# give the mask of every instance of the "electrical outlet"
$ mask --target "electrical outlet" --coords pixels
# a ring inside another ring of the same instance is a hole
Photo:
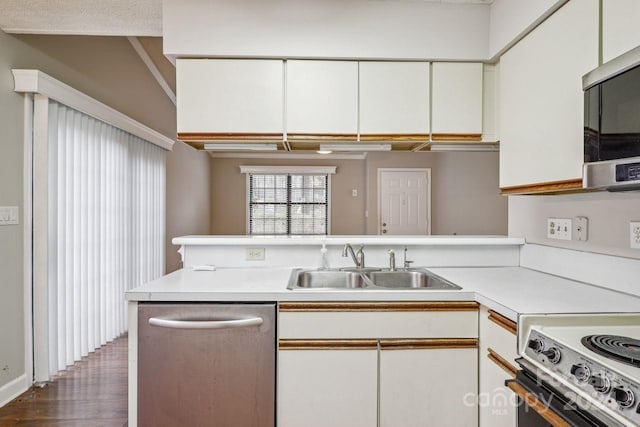
[[[639,249],[640,249],[640,222],[637,222],[633,221],[635,222],[630,222],[630,248]]]
[[[265,260],[265,248],[246,248],[246,260],[249,261],[261,261]]]
[[[572,240],[572,220],[565,218],[547,218],[547,238],[553,239],[568,240]]]
[[[585,217],[575,217],[573,227],[573,239],[579,241],[588,241],[588,219]]]
[[[358,190],[356,189],[352,189],[352,197],[357,197],[358,195]]]

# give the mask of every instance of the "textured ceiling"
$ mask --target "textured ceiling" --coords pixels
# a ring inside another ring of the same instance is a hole
[[[162,36],[162,0],[7,0],[0,0],[0,28],[9,33],[58,34],[104,35],[135,36]]]
[[[0,28],[8,33],[47,34],[104,35],[123,36],[162,36],[162,0],[0,0]],[[456,4],[491,4],[495,0],[368,0],[374,1],[451,3]]]

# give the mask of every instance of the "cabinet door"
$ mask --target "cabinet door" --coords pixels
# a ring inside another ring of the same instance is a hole
[[[177,125],[178,133],[196,133],[219,134],[235,133],[244,134],[276,134],[276,139],[282,139],[283,127],[283,62],[278,60],[228,60],[206,59],[178,59],[176,63],[177,81]]]
[[[513,378],[513,373],[507,371],[505,363],[511,365],[511,369],[515,369],[515,359],[517,355],[517,337],[513,332],[504,327],[505,324],[513,326],[514,322],[507,320],[501,320],[501,316],[491,312],[483,306],[480,312],[479,330],[480,336],[479,369],[479,427],[515,427],[517,414],[516,395],[504,385],[505,380]]]
[[[640,32],[637,27],[640,17],[640,3],[636,0],[620,0],[610,1],[611,0],[602,2],[603,11],[602,9],[603,32],[602,36],[603,50],[603,61],[606,62],[640,45]]]
[[[401,350],[395,349],[385,350],[383,346],[380,355],[380,427],[426,426],[477,426],[477,407],[476,403],[477,383],[477,348],[412,349]]]
[[[408,139],[410,134],[428,141],[429,127],[429,64],[425,62],[359,62],[359,75],[360,95],[359,99],[360,131],[362,141],[382,136],[394,136],[400,139]]]
[[[455,139],[459,138],[480,140],[482,132],[482,111],[483,101],[482,97],[483,67],[482,63],[433,63],[432,91],[432,131],[434,140],[443,139]]]
[[[598,65],[598,0],[569,1],[500,58],[500,186],[506,192],[519,191],[518,187],[530,187],[522,192],[581,187],[583,156],[583,94],[581,77]]]
[[[278,427],[327,427],[375,427],[377,420],[377,348],[368,349],[334,349],[318,350],[306,349],[300,350],[280,349],[278,356],[278,407],[277,411]]]
[[[298,135],[307,136],[342,136],[346,139],[355,140],[357,134],[358,70],[358,63],[351,61],[323,61],[289,60],[286,66],[287,83],[286,94],[286,122],[287,130],[290,139],[296,139]]]

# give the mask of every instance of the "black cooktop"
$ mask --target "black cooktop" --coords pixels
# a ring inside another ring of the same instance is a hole
[[[581,342],[585,347],[598,354],[611,359],[636,367],[640,367],[640,340],[624,336],[610,335],[589,335],[582,338]]]

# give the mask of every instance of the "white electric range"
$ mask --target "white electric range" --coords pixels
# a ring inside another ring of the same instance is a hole
[[[522,369],[509,386],[519,395],[521,404],[518,409],[519,427],[544,425],[571,426],[640,426],[640,314],[587,314],[583,315],[522,315],[519,320],[518,344],[520,357],[517,361]]]

